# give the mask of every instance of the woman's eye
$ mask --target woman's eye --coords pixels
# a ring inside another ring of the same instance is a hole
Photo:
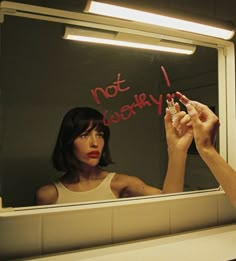
[[[86,133],[82,133],[82,135],[81,133],[79,137],[81,138],[85,138],[89,135]]]
[[[102,137],[103,138],[104,137],[104,133],[103,132],[99,132],[97,135],[98,137]]]

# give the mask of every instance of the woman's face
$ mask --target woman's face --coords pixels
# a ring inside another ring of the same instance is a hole
[[[73,144],[74,154],[77,159],[81,162],[87,165],[92,166],[97,166],[100,160],[104,145],[104,133],[99,131],[95,128],[91,130],[90,131],[91,123],[90,125],[86,131],[81,134],[75,139]]]

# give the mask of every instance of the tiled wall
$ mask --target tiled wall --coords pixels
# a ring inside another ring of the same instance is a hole
[[[217,191],[168,197],[152,197],[140,200],[113,202],[80,206],[54,207],[43,209],[35,208],[31,210],[3,211],[0,214],[0,260],[7,260],[14,258],[26,257],[75,249],[79,249],[96,246],[152,237],[160,236],[229,223],[236,222],[236,210],[230,204],[222,191]]]

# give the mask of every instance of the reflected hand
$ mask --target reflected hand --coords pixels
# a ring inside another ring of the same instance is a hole
[[[174,115],[173,122],[170,113],[167,107],[166,112],[166,114],[164,119],[165,121],[165,126],[167,143],[169,152],[179,150],[183,151],[187,153],[187,151],[193,139],[193,132],[192,127],[190,123],[190,119],[189,115],[185,112],[184,111],[180,111],[180,108],[178,104],[175,105],[177,113],[177,114]]]

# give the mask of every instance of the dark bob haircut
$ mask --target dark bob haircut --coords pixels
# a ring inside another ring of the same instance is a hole
[[[109,127],[104,125],[103,120],[103,115],[98,111],[92,108],[88,107],[76,107],[67,112],[63,119],[59,132],[56,143],[53,153],[52,158],[53,166],[59,171],[64,171],[68,173],[73,173],[77,170],[81,170],[81,164],[79,160],[74,156],[73,149],[73,143],[76,138],[81,134],[88,129],[89,125],[92,124],[90,130],[96,128],[100,133],[100,131],[104,133],[104,146],[100,160],[98,165],[102,167],[106,166],[113,163],[111,157],[109,147],[110,130]]]

